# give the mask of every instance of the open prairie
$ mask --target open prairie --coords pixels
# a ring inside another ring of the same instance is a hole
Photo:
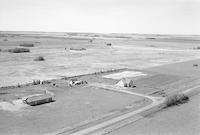
[[[58,78],[65,76],[71,76],[94,72],[103,70],[123,68],[140,69],[166,64],[200,58],[200,54],[199,51],[193,48],[200,46],[199,36],[190,36],[186,37],[182,36],[175,36],[145,35],[101,34],[61,33],[33,33],[17,32],[0,32],[0,49],[2,50],[0,53],[0,77],[1,75],[0,86],[5,86],[18,84],[22,84],[27,82],[31,82],[38,79],[42,80]],[[20,45],[25,43],[34,44],[34,47],[24,47],[30,49],[30,53],[12,53],[4,52],[5,49],[22,48]],[[46,61],[39,62],[33,60],[39,56],[43,56]],[[74,47],[75,48],[84,48],[87,50],[78,51],[69,49]],[[113,46],[107,46],[106,43],[111,43]],[[5,41],[6,38],[9,41]]]
[[[162,35],[112,34],[76,33],[54,33],[20,32],[1,32],[0,37],[0,106],[0,134],[33,134],[51,134],[55,135],[60,134],[72,135],[99,134],[132,134],[136,133],[141,134],[147,134],[151,131],[152,134],[159,134],[163,133],[176,134],[174,126],[169,126],[165,130],[165,125],[175,123],[177,128],[180,130],[179,134],[183,133],[194,134],[198,132],[199,119],[198,110],[198,96],[193,98],[192,96],[199,93],[200,83],[199,71],[200,67],[200,36]],[[189,99],[184,106],[170,108],[166,106],[166,101],[171,95],[182,93]],[[51,102],[34,106],[27,103],[26,99],[32,95],[36,96],[47,93],[51,94],[53,99]],[[182,130],[180,122],[185,122],[190,117],[190,125]],[[128,80],[133,80],[133,84],[129,86],[122,86],[125,77]],[[183,120],[187,108],[195,110]],[[178,119],[174,117],[182,113]],[[72,85],[74,80],[78,85]],[[142,130],[147,127],[147,132]],[[191,124],[193,132],[190,131]]]

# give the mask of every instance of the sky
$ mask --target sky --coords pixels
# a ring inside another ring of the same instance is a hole
[[[200,0],[0,0],[0,30],[7,31],[40,31],[63,32],[84,32],[107,33],[132,33],[151,34],[149,33],[158,34],[187,34],[200,35]]]

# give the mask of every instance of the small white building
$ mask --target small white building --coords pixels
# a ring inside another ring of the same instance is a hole
[[[133,80],[125,78],[121,79],[116,85],[122,87],[133,87],[131,88],[136,87],[134,84]]]

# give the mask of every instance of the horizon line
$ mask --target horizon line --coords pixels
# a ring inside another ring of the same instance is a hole
[[[29,30],[0,30],[0,32],[33,32],[48,33],[80,33],[85,34],[83,33],[88,34],[122,34],[127,35],[125,34],[129,35],[127,34],[134,35],[175,35],[190,36],[200,36],[200,33],[199,35],[197,34],[165,34],[167,33],[163,34],[165,33],[160,34],[162,33],[133,33],[125,32],[127,33],[120,32],[122,33],[118,32],[103,32],[105,33],[99,32],[83,32],[73,31],[75,32],[71,31],[67,32],[68,31],[41,31],[33,30],[35,31]]]

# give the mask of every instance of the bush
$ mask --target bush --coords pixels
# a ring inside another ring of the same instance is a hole
[[[28,43],[22,43],[24,44],[20,44],[20,46],[27,47],[34,47],[34,44]]]
[[[17,86],[19,88],[22,86],[18,83]]]
[[[39,85],[41,81],[39,80],[33,80],[33,85]]]
[[[195,50],[200,50],[200,46],[198,46],[196,47],[192,48]]]
[[[4,39],[3,41],[8,41],[8,39]]]
[[[42,56],[40,56],[36,58],[35,57],[34,61],[45,61],[44,57]]]
[[[197,47],[196,48],[196,49],[200,49],[200,46],[199,46]]]
[[[112,46],[112,44],[110,43],[106,43],[107,46]]]
[[[175,95],[171,95],[167,97],[165,102],[166,106],[167,107],[168,107],[181,104],[186,103],[189,99],[189,97],[187,95],[183,94],[173,94]]]
[[[70,50],[81,51],[86,50],[86,48],[76,47],[77,48],[73,47],[71,48],[70,49]]]
[[[198,67],[198,64],[193,64],[193,67]]]
[[[145,39],[155,39],[157,38],[150,37],[148,38]]]
[[[149,47],[157,47],[154,45],[146,45]]]
[[[30,50],[26,48],[16,48],[12,49],[8,49],[8,52],[15,53],[23,53],[30,52]]]
[[[42,81],[41,80],[41,84],[47,84],[52,83],[50,81],[46,80]]]

